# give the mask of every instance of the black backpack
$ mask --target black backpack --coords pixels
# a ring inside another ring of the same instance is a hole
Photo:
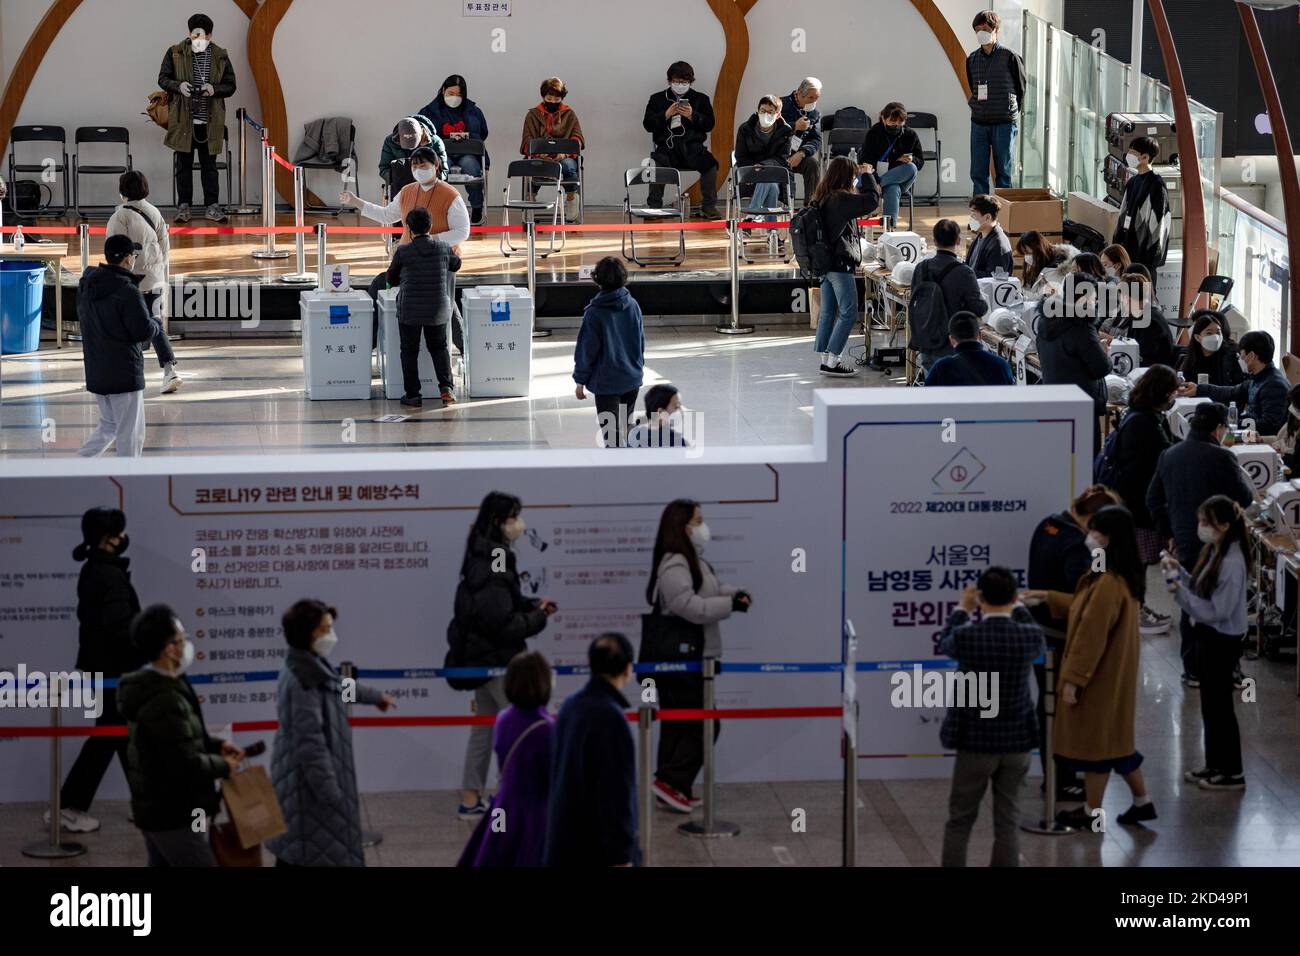
[[[918,284],[914,283],[908,311],[908,322],[912,331],[908,347],[915,351],[930,352],[940,350],[948,342],[948,326],[950,318],[940,283],[960,262],[956,258],[931,278],[927,268],[924,280]]]
[[[790,232],[792,250],[803,278],[808,281],[820,281],[831,269],[834,264],[833,252],[825,234],[822,217],[817,206],[810,204],[797,212],[791,219]]]
[[[1094,484],[1099,484],[1114,489],[1122,477],[1117,458],[1119,436],[1124,427],[1133,416],[1129,413],[1121,420],[1119,424],[1106,438],[1102,448],[1094,460],[1093,475]]]

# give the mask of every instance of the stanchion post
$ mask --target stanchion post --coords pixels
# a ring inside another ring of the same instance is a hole
[[[23,846],[21,853],[26,857],[41,859],[59,859],[80,856],[87,852],[86,845],[77,842],[61,843],[61,802],[60,798],[61,776],[61,737],[56,734],[61,725],[61,701],[56,693],[53,701],[51,726],[56,732],[51,738],[50,779],[50,826],[48,840]]]
[[[680,832],[695,836],[709,838],[727,837],[739,834],[740,828],[732,823],[715,819],[715,774],[714,741],[715,718],[711,716],[703,719],[703,822],[690,821],[677,827]],[[705,658],[702,662],[704,693],[704,709],[711,712],[715,705],[714,683],[717,661],[713,658]]]
[[[264,139],[262,151],[263,159],[262,179],[263,203],[263,226],[268,229],[273,229],[275,225],[275,181],[274,177],[275,147]],[[290,253],[286,250],[276,250],[275,234],[268,231],[266,247],[252,250],[251,257],[262,259],[272,259],[287,258]]]
[[[855,868],[858,823],[857,804],[857,761],[856,738],[858,722],[858,704],[856,698],[856,658],[857,642],[855,630],[851,621],[846,621],[844,631],[843,713],[842,728],[844,763],[843,825],[843,849],[842,866]]]
[[[533,308],[533,319],[532,338],[546,338],[551,336],[551,330],[539,328],[537,316],[538,308],[536,289],[536,223],[531,219],[526,219],[523,224],[526,232],[527,246],[527,265],[528,287]]]
[[[298,284],[309,284],[317,279],[317,274],[306,272],[305,245],[305,234],[301,231],[295,233],[295,258],[296,271],[279,277],[282,282]],[[293,168],[294,194],[294,225],[299,230],[305,227],[304,212],[304,169],[296,164]]]
[[[246,156],[247,136],[247,130],[246,111],[241,107],[236,110],[237,125],[239,130],[238,145],[239,152],[238,161],[238,172],[239,182],[238,203],[231,213],[238,215],[249,215],[259,212],[257,208],[248,205],[246,195],[246,172],[247,160]]]
[[[78,227],[78,239],[81,262],[81,267],[83,274],[90,268],[90,247],[89,224],[85,223],[81,223]]]
[[[639,831],[641,846],[642,866],[652,866],[652,822],[654,811],[653,793],[650,783],[652,775],[651,732],[653,717],[653,706],[643,702],[638,709],[638,791],[640,812]]]
[[[1041,819],[1027,818],[1021,825],[1021,830],[1046,835],[1062,835],[1078,832],[1075,828],[1061,823],[1056,819],[1056,770],[1052,744],[1056,695],[1055,690],[1055,653],[1050,647],[1044,656],[1044,685],[1045,735],[1040,745],[1043,751],[1045,771],[1043,812]]]
[[[729,324],[720,324],[715,327],[715,332],[722,334],[745,334],[754,332],[754,326],[741,326],[740,321],[740,307],[739,303],[740,283],[739,251],[742,240],[740,224],[738,218],[739,210],[732,210],[732,218],[728,219],[727,227],[729,236],[728,267],[729,272],[731,316]]]
[[[327,250],[327,241],[326,224],[322,222],[316,224],[317,287],[323,290],[326,286],[328,281]]]
[[[382,833],[362,829],[362,848],[376,846],[382,842],[383,838]],[[339,670],[342,678],[352,680],[354,689],[356,680],[356,667],[353,662],[345,661],[340,664]],[[353,715],[354,703],[348,700],[345,704],[346,717],[350,722]]]

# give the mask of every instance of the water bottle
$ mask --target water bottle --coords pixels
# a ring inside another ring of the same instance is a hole
[[[1235,430],[1237,429],[1239,422],[1238,404],[1235,401],[1231,403],[1229,411],[1229,425],[1230,429]]]
[[[854,165],[855,171],[858,164],[858,156],[856,148],[854,147],[850,149],[848,156],[850,162]]]
[[[1179,577],[1178,569],[1162,565],[1162,569],[1167,589],[1170,592],[1177,590]],[[1167,551],[1161,551],[1161,559],[1167,559],[1169,555]]]
[[[25,245],[25,240],[23,234],[21,225],[17,225],[13,235],[13,244],[15,252],[22,252]]]

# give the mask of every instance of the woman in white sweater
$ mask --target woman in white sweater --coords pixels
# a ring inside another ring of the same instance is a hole
[[[1206,500],[1198,510],[1198,536],[1204,544],[1194,569],[1190,573],[1168,554],[1162,560],[1176,601],[1192,620],[1200,677],[1200,700],[1204,729],[1205,768],[1185,772],[1185,780],[1207,790],[1244,790],[1239,728],[1234,709],[1234,672],[1247,626],[1247,590],[1254,559],[1241,506],[1226,496],[1216,495]]]
[[[652,569],[646,592],[647,601],[662,614],[679,617],[703,629],[703,657],[718,659],[722,649],[719,623],[735,612],[747,612],[752,600],[747,592],[719,582],[711,566],[700,556],[711,537],[698,503],[687,499],[671,501],[662,514],[654,549]],[[703,721],[666,721],[661,724],[654,791],[661,805],[676,812],[689,813],[698,800],[692,799],[692,785],[703,763]],[[703,707],[703,677],[699,674],[680,674],[659,682],[661,707],[696,708]],[[715,721],[715,740],[721,726]],[[669,701],[664,700],[664,690],[669,691]]]
[[[120,203],[115,209],[107,224],[106,235],[126,235],[139,245],[140,251],[136,259],[136,274],[142,276],[139,286],[152,315],[159,321],[160,331],[151,342],[164,374],[161,391],[163,395],[175,392],[184,381],[175,369],[176,360],[166,330],[169,241],[168,227],[159,210],[146,199],[149,193],[149,184],[143,172],[133,170],[122,174],[119,180]]]

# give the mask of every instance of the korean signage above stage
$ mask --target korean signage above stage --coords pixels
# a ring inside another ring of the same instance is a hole
[[[512,0],[464,0],[463,7],[463,17],[487,17],[494,18],[511,17]]]

